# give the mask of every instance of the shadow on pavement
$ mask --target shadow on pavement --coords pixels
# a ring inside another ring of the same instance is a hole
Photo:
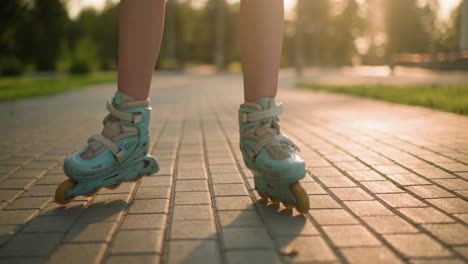
[[[23,224],[24,227],[7,242],[4,236],[0,236],[0,242],[5,241],[7,243],[0,247],[0,263],[41,263],[49,257],[55,258],[55,253],[65,246],[69,245],[70,242],[74,243],[90,242],[94,243],[103,242],[108,242],[110,238],[111,230],[115,228],[117,218],[121,215],[128,204],[122,200],[115,200],[111,202],[102,202],[94,203],[88,207],[84,207],[84,201],[79,201],[73,202],[68,206],[61,206],[43,212],[39,215]],[[67,257],[62,254],[58,254],[62,261],[65,262]],[[18,225],[16,229],[21,228]]]
[[[247,209],[241,210],[237,216],[231,220],[221,219],[221,230],[218,230],[221,242],[220,246],[224,256],[220,256],[216,241],[219,237],[215,234],[200,240],[174,240],[170,242],[168,263],[180,263],[184,264],[195,263],[222,263],[222,257],[230,264],[239,263],[246,264],[253,263],[257,264],[264,263],[281,263],[282,259],[290,259],[295,257],[292,255],[285,255],[283,250],[290,242],[300,235],[306,223],[307,219],[302,215],[295,215],[293,210],[287,209],[279,211],[279,205],[269,204],[263,200],[259,200],[255,202],[256,209]],[[278,236],[282,236],[280,240],[275,240]],[[193,250],[187,250],[187,247],[193,247]],[[217,211],[221,213],[224,211]]]

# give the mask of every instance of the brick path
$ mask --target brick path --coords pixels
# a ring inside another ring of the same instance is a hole
[[[0,104],[1,135],[0,156],[0,263],[192,263],[419,263],[466,263],[468,259],[468,118],[421,108],[404,106],[345,96],[290,89],[293,82],[288,76],[282,79],[279,99],[284,102],[285,110],[281,123],[284,131],[300,146],[309,171],[302,183],[310,196],[311,209],[309,214],[302,216],[278,206],[259,201],[253,187],[252,174],[244,167],[238,147],[237,111],[241,98],[241,80],[239,75],[200,76],[160,75],[154,83],[158,85],[153,91],[152,152],[160,161],[161,171],[136,183],[126,183],[115,191],[102,190],[97,196],[87,199],[81,197],[66,207],[60,207],[51,201],[56,186],[65,179],[61,167],[64,157],[85,144],[86,138],[100,129],[100,123],[105,114],[105,101],[113,92],[114,86],[105,86],[47,97]]]

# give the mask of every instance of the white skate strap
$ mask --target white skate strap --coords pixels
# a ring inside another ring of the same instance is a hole
[[[265,138],[259,141],[256,145],[253,151],[254,156],[256,156],[260,153],[261,149],[265,146],[283,146],[283,144],[287,144],[286,145],[291,147],[296,151],[300,152],[300,149],[286,136],[282,134],[277,135]]]
[[[95,141],[99,142],[111,151],[118,161],[121,161],[124,157],[124,152],[113,142],[106,138],[100,134],[96,134],[94,135],[88,139],[88,143],[92,143],[90,142]]]
[[[114,107],[112,103],[109,101],[106,106],[107,110],[113,115],[117,117],[122,120],[135,123],[140,123],[142,120],[142,115],[141,113],[137,114],[131,114],[121,111]]]
[[[261,111],[249,113],[245,112],[240,112],[239,114],[239,118],[242,123],[244,123],[261,120],[268,118],[276,117],[280,115],[282,113],[283,109],[282,104],[277,104],[277,105],[269,109]]]

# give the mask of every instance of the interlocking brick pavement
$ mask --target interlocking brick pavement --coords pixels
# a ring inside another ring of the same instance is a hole
[[[299,146],[308,166],[308,173],[302,183],[310,198],[311,208],[308,214],[302,216],[281,206],[261,201],[254,189],[253,176],[243,163],[238,144],[237,109],[242,100],[242,83],[240,75],[230,74],[213,76],[157,74],[152,92],[151,153],[157,157],[162,171],[134,183],[126,183],[115,190],[102,190],[93,198],[80,197],[65,207],[56,205],[52,198],[56,186],[65,179],[61,165],[66,156],[83,146],[88,136],[101,130],[100,123],[105,114],[105,102],[115,89],[115,85],[106,85],[52,96],[0,103],[1,136],[0,153],[0,263],[291,263],[466,263],[468,258],[468,118],[453,114],[342,95],[335,95],[292,88],[295,80],[286,74],[281,78],[278,98],[284,102],[285,113],[281,118],[282,128]]]

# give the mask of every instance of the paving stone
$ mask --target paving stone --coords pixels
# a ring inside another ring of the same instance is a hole
[[[338,259],[333,252],[324,240],[319,236],[291,236],[289,237],[282,237],[278,239],[278,243],[280,247],[280,251],[296,251],[297,255],[290,257],[285,256],[286,260],[290,259],[292,261],[300,263],[306,263],[321,262],[334,261]]]
[[[439,184],[449,189],[454,190],[468,190],[468,182],[461,179],[435,179],[434,181]]]
[[[454,222],[454,220],[435,209],[430,207],[426,207],[422,208],[403,208],[398,210],[416,223],[420,224],[431,223],[443,223]]]
[[[392,174],[394,175],[389,175],[387,176],[400,184],[405,186],[410,185],[418,185],[429,184],[431,183],[421,177],[418,176],[414,174]]]
[[[468,213],[468,202],[458,198],[440,198],[438,199],[427,199],[427,201],[433,204],[437,207],[449,213]]]
[[[240,174],[238,173],[231,173],[213,174],[212,172],[211,177],[212,181],[214,184],[218,184],[237,183],[242,183],[243,185],[243,181]]]
[[[19,230],[20,226],[21,225],[0,225],[0,246],[4,244],[11,237]]]
[[[32,185],[35,180],[34,178],[22,178],[18,179],[7,179],[1,182],[0,183],[0,190],[24,190],[28,188]]]
[[[0,202],[3,201],[7,201],[11,200],[15,198],[19,195],[20,195],[22,191],[18,190],[1,190],[0,193]]]
[[[47,216],[47,215],[68,216],[76,216],[78,215],[85,209],[83,201],[78,201],[74,200],[65,206],[60,205],[54,202],[52,202],[45,207],[41,212],[40,215]]]
[[[82,223],[75,224],[65,237],[64,241],[69,242],[110,242],[112,236],[116,228],[116,223],[112,222],[104,222],[102,223],[86,223],[82,224]]]
[[[70,264],[93,263],[100,263],[104,255],[107,245],[106,243],[87,243],[85,244],[82,243],[78,244],[66,244],[60,245],[50,257],[47,262],[47,264],[61,264],[65,262]]]
[[[465,225],[459,224],[431,224],[429,225],[423,225],[423,227],[439,238],[446,243],[452,245],[459,245],[468,244],[468,229]]]
[[[122,217],[127,204],[121,200],[116,200],[107,204],[102,202],[93,204],[85,209],[77,208],[77,211],[82,210],[84,211],[78,216],[77,222],[84,223],[90,223],[112,221],[119,221]]]
[[[437,264],[441,263],[446,264],[462,264],[467,263],[461,260],[453,258],[436,258],[432,259],[414,259],[409,262],[412,264]]]
[[[264,216],[263,218],[265,223],[269,230],[269,233],[276,237],[281,236],[289,236],[293,235],[297,236],[310,235],[319,235],[318,231],[309,220],[308,221],[304,215],[292,215],[290,211],[284,210],[278,213],[272,213]]]
[[[345,205],[349,207],[353,212],[359,216],[370,216],[389,215],[393,215],[393,213],[379,202],[377,201],[347,201],[349,202],[345,202]]]
[[[305,182],[301,181],[301,186],[303,187],[307,194],[327,194],[327,193],[318,183],[312,182]]]
[[[277,264],[282,263],[276,251],[269,249],[259,249],[257,250],[241,250],[229,251],[225,252],[226,258],[228,264],[234,264],[253,263],[262,264],[260,263],[269,264]]]
[[[160,263],[160,256],[155,254],[150,254],[140,255],[137,254],[133,255],[112,255],[108,257],[104,263],[107,264],[126,264],[130,263],[147,264],[151,264]]]
[[[70,228],[74,222],[77,216],[40,216],[31,220],[27,225],[22,231],[22,233],[31,232],[67,232]]]
[[[422,198],[441,198],[454,197],[456,196],[434,185],[422,185],[420,186],[407,186],[408,190],[409,190],[417,195]]]
[[[454,247],[453,249],[458,252],[458,253],[462,255],[466,258],[468,258],[468,246],[461,246],[459,247]]]
[[[336,245],[339,247],[372,246],[376,246],[381,244],[379,240],[376,238],[368,231],[362,226],[358,225],[341,225],[337,226],[324,226],[323,229],[334,243]]]
[[[333,198],[328,195],[309,195],[309,201],[311,210],[312,209],[332,209],[341,208],[341,207]]]
[[[120,227],[122,230],[145,229],[163,229],[165,225],[166,221],[166,214],[130,214],[125,216],[125,219]]]
[[[346,177],[323,177],[325,178],[320,178],[323,184],[330,188],[335,187],[353,187],[357,185],[353,183],[353,182]]]
[[[217,239],[216,231],[213,220],[187,220],[185,221],[173,221],[172,223],[171,230],[170,239]]]
[[[273,248],[273,242],[269,237],[265,229],[257,227],[228,227],[222,229],[222,238],[225,249],[252,249],[269,248]]]
[[[178,180],[181,179],[207,179],[207,175],[205,170],[203,169],[183,169],[185,170],[181,170],[177,171],[177,173],[176,177]]]
[[[353,178],[358,181],[380,181],[385,180],[385,178],[381,176],[376,172],[371,170],[364,170],[362,171],[349,171],[348,174]]]
[[[213,240],[174,240],[169,242],[168,259],[167,263],[221,263],[221,257],[219,253],[219,245]]]
[[[46,197],[50,197],[54,195],[57,188],[57,186],[55,185],[37,185],[37,184],[33,186],[24,193],[23,196],[28,197],[28,196],[37,197],[41,197],[39,196]]]
[[[331,188],[330,190],[341,200],[345,201],[348,200],[374,200],[374,198],[372,197],[363,190],[360,188]]]
[[[437,163],[437,165],[448,170],[452,172],[468,172],[468,166],[461,163]]]
[[[20,170],[15,173],[9,176],[10,179],[16,178],[14,179],[21,178],[39,178],[44,175],[47,171],[45,170]]]
[[[409,173],[409,171],[398,165],[373,165],[372,167],[378,171],[386,175],[395,174],[402,174]]]
[[[384,235],[384,238],[391,243],[394,247],[405,255],[409,257],[426,257],[447,256],[451,256],[452,254],[450,251],[426,235],[422,234],[393,234],[389,235]]]
[[[262,226],[263,224],[258,213],[254,210],[231,210],[227,211],[218,211],[219,220],[222,227],[227,227],[227,226],[231,227],[246,226]]]
[[[363,217],[361,218],[377,232],[381,234],[404,233],[417,233],[420,231],[414,227],[403,219],[397,216],[373,216],[369,217]]]
[[[340,162],[334,163],[334,164],[343,170],[348,172],[349,171],[359,171],[368,170],[369,168],[362,163],[357,161],[351,161],[347,162]]]
[[[17,224],[21,224],[31,219],[34,215],[38,213],[38,210],[3,210],[1,211],[0,212],[0,225]]]
[[[316,210],[314,209],[309,212],[316,221],[321,225],[331,225],[354,224],[358,224],[358,221],[351,215],[344,210],[342,209],[324,209]]]
[[[143,187],[156,187],[167,186],[171,186],[172,182],[172,177],[170,176],[153,176],[151,177],[144,177],[142,178],[140,186]]]
[[[209,192],[176,192],[175,197],[174,204],[178,205],[189,204],[202,204],[211,205],[211,200],[209,194]]]
[[[20,209],[40,209],[44,207],[48,204],[51,199],[50,197],[20,197],[12,202],[12,203],[6,206],[5,209],[11,210]]]
[[[362,182],[363,185],[372,192],[377,194],[380,193],[401,193],[405,191],[389,181],[373,181],[371,182]]]
[[[247,189],[246,189],[244,184],[240,184],[217,184],[213,185],[214,193],[215,196],[237,196],[248,195]]]
[[[400,207],[420,207],[427,206],[419,200],[409,194],[405,193],[399,193],[397,194],[378,194],[377,196],[382,199],[391,206],[399,208]]]
[[[0,250],[0,257],[11,256],[19,256],[24,257],[28,256],[41,257],[47,257],[54,249],[60,242],[64,234],[50,233],[31,233],[29,234],[18,234],[3,247]]]
[[[2,264],[40,264],[44,263],[45,258],[43,257],[12,257],[10,258],[1,258]]]
[[[221,197],[217,196],[219,197],[215,197],[216,209],[219,210],[233,210],[252,209],[253,207],[252,202],[250,198],[251,197],[243,196],[233,196]]]
[[[162,244],[163,233],[159,230],[122,230],[118,232],[111,249],[111,254],[122,254],[145,253],[160,253]]]
[[[36,183],[36,185],[53,185],[56,187],[61,183],[67,179],[64,175],[52,175],[48,174],[43,177],[39,179]]]
[[[130,207],[129,212],[129,213],[133,214],[137,213],[167,213],[168,211],[169,200],[167,199],[145,199],[143,200],[134,200]]]
[[[440,169],[434,167],[432,168],[414,169],[415,172],[425,177],[425,178],[432,179],[451,178],[452,178],[456,177]]]
[[[169,187],[141,187],[137,189],[134,199],[136,200],[143,199],[168,199],[170,198],[170,194],[171,188]]]
[[[212,207],[208,205],[175,205],[174,207],[173,218],[175,220],[209,220],[213,218]]]
[[[207,182],[206,180],[177,180],[175,184],[175,190],[176,192],[189,191],[208,191],[208,187]]]
[[[318,177],[326,177],[339,176],[343,176],[342,173],[333,167],[318,167],[311,169],[311,171],[312,175]]]
[[[341,249],[341,251],[348,261],[352,264],[364,264],[371,263],[388,264],[403,263],[397,256],[388,249],[384,247],[371,247],[373,248],[366,247],[361,248],[345,248]]]
[[[210,173],[216,174],[225,173],[237,173],[238,171],[237,166],[233,165],[227,165],[221,164],[223,165],[210,165],[209,168]]]

